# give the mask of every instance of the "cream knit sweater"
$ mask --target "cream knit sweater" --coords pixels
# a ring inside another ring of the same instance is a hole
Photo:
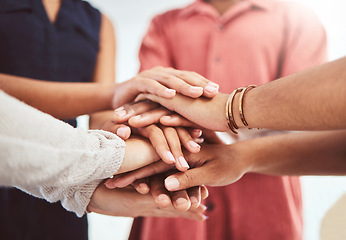
[[[0,90],[0,186],[14,186],[34,196],[45,199],[50,202],[60,201],[65,209],[75,212],[79,217],[83,215],[94,191],[102,179],[108,178],[118,171],[123,159],[125,150],[125,143],[115,135],[104,131],[91,131],[75,128],[19,101]]]

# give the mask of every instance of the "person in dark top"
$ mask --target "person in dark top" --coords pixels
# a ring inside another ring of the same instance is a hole
[[[0,72],[7,74],[36,79],[60,82],[88,82],[99,81],[108,75],[110,83],[114,81],[113,68],[109,66],[112,62],[100,69],[97,64],[104,59],[113,57],[115,52],[111,52],[105,57],[101,50],[104,44],[106,36],[99,31],[103,28],[112,28],[110,22],[96,9],[86,2],[79,0],[44,1],[38,0],[17,0],[15,1],[0,1]],[[0,209],[1,213],[0,239],[88,239],[87,217],[78,218],[74,213],[67,212],[59,203],[50,204],[44,200],[32,197],[16,189],[1,189],[0,196]],[[77,119],[66,119],[65,121],[75,127]],[[112,45],[112,31],[106,40]],[[113,45],[107,50],[112,50]]]

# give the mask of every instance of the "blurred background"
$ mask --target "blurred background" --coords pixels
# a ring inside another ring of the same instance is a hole
[[[153,16],[173,8],[184,6],[194,1],[192,0],[128,0],[124,1],[118,0],[90,0],[88,1],[98,8],[112,20],[116,31],[117,45],[117,56],[116,71],[117,81],[121,82],[131,78],[137,73],[139,65],[138,60],[138,52],[142,37],[146,31],[150,21]],[[327,211],[346,191],[346,177],[302,177],[303,198],[304,208],[304,240],[316,240],[320,239],[319,234],[321,222],[324,215]],[[328,1],[318,0],[296,0],[305,4],[314,10],[327,30],[329,50],[329,60],[333,60],[346,55],[346,0],[332,0]],[[88,214],[89,226],[89,232],[90,240],[103,239],[110,239],[123,240],[127,239],[132,222],[132,218],[102,216],[97,214]]]

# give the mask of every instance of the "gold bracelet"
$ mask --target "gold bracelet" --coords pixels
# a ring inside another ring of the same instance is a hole
[[[234,119],[233,108],[233,103],[235,96],[238,92],[241,92],[243,88],[237,88],[231,93],[227,101],[226,110],[226,115],[227,123],[230,129],[233,133],[238,134],[238,132],[234,129],[238,129],[239,128],[236,123]]]
[[[243,108],[243,106],[244,96],[247,91],[252,89],[256,87],[256,85],[249,85],[242,89],[239,100],[239,112],[241,120],[244,125],[244,126],[248,126],[248,124],[245,119]],[[249,129],[251,129],[250,127]]]
[[[229,120],[231,119],[230,117],[229,110],[230,100],[234,97],[236,90],[234,90],[229,96],[226,103],[225,113],[227,124],[229,128],[233,133],[238,134],[238,133],[235,129],[233,123]]]

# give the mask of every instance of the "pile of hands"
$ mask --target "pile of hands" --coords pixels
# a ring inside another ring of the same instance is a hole
[[[196,73],[187,71],[182,71],[171,68],[156,67],[142,72],[132,79],[117,86],[113,100],[114,116],[103,125],[102,129],[116,134],[126,142],[125,156],[122,165],[113,178],[105,180],[95,191],[88,206],[88,211],[107,215],[135,217],[139,216],[180,217],[202,221],[208,218],[205,216],[206,206],[202,204],[202,200],[208,197],[208,189],[203,185],[216,186],[221,186],[229,184],[239,179],[248,170],[246,165],[235,159],[236,151],[229,151],[230,145],[225,145],[214,131],[228,131],[224,110],[229,95],[218,93],[219,86]]]

